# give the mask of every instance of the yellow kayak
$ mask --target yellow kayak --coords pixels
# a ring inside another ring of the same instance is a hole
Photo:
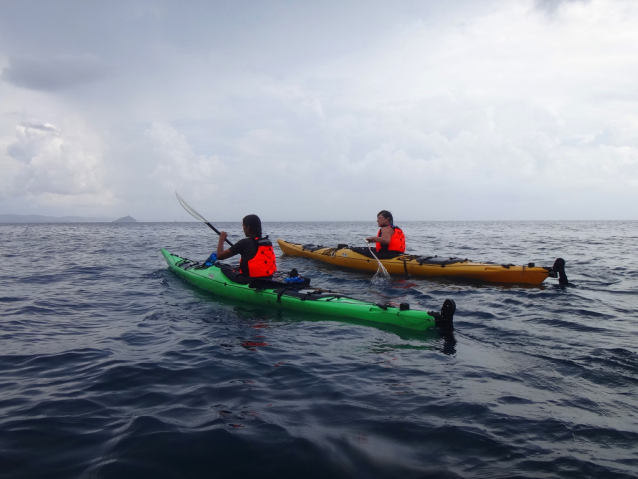
[[[386,259],[378,258],[390,274],[401,275],[411,275],[429,277],[437,277],[458,278],[498,283],[532,284],[539,285],[548,277],[559,278],[559,284],[568,284],[564,269],[565,261],[559,257],[552,267],[537,267],[532,263],[521,265],[476,262],[461,258],[435,257],[401,254],[393,258]],[[290,255],[309,258],[325,262],[337,266],[353,269],[375,272],[378,267],[377,261],[369,252],[368,248],[360,248],[344,245],[329,247],[291,243],[278,239],[278,243],[283,253]]]

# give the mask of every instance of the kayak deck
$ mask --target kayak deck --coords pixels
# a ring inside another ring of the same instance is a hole
[[[512,283],[540,285],[547,277],[557,277],[561,271],[557,264],[562,265],[561,284],[565,284],[567,280],[563,283],[562,279],[564,274],[564,260],[558,258],[552,267],[537,267],[533,263],[518,266],[510,264],[482,263],[460,258],[444,258],[402,254],[393,258],[379,260],[390,274],[401,275],[411,275],[427,277],[437,277],[458,278],[499,283]],[[337,266],[353,269],[375,272],[378,267],[377,260],[370,255],[366,255],[364,251],[344,245],[336,247],[329,247],[292,243],[279,239],[278,243],[283,253],[290,255],[314,259]]]
[[[280,288],[268,288],[252,287],[247,284],[240,284],[231,280],[218,265],[207,266],[170,253],[162,248],[162,253],[167,262],[170,270],[194,285],[221,296],[251,303],[338,317],[343,317],[394,325],[420,331],[436,326],[451,329],[455,307],[452,300],[446,300],[442,313],[413,310],[406,306],[397,307],[389,304],[377,304],[359,300],[329,291],[308,287],[297,288],[293,285],[282,283]]]

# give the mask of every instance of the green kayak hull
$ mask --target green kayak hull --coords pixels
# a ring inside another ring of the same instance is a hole
[[[229,279],[217,265],[208,266],[180,257],[162,249],[161,251],[171,271],[194,285],[217,295],[249,303],[312,313],[333,317],[352,318],[360,320],[393,325],[414,330],[422,331],[435,326],[451,327],[454,310],[442,311],[443,315],[439,313],[408,309],[403,310],[390,305],[380,305],[313,288],[305,288],[297,290],[283,288],[257,288],[235,282]],[[446,300],[447,304],[452,300]]]

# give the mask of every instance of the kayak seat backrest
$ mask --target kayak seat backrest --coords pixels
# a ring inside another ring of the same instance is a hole
[[[443,267],[447,265],[461,263],[469,261],[467,258],[460,258],[454,257],[446,258],[435,256],[421,256],[416,258],[416,261],[421,265],[425,264],[428,265],[435,265]]]

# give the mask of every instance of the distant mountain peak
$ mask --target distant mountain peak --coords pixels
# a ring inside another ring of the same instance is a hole
[[[137,220],[136,220],[130,216],[127,216],[123,217],[113,221],[113,222],[124,223],[130,223],[137,222]]]

